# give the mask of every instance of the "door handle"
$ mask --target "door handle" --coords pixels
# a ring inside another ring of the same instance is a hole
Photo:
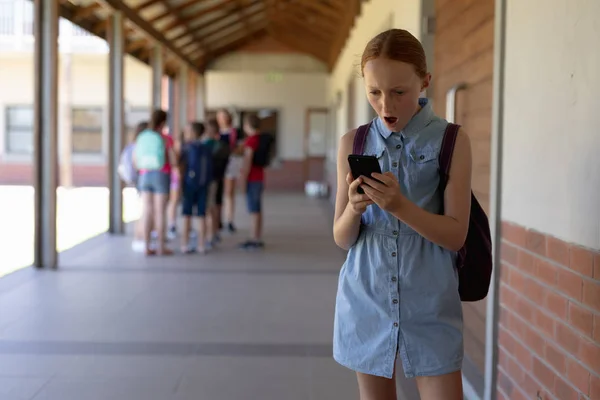
[[[456,101],[457,93],[461,90],[467,89],[467,83],[460,83],[453,86],[447,91],[446,98],[446,120],[451,123],[455,123],[456,115]]]

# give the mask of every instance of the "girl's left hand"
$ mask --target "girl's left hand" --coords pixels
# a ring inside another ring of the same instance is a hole
[[[401,208],[406,199],[404,195],[401,192],[400,185],[395,176],[392,172],[386,172],[385,174],[373,173],[371,177],[363,177],[364,182],[361,186],[370,199],[382,209],[390,213],[395,213]]]

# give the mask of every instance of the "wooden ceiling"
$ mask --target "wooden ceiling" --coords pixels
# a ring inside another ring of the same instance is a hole
[[[126,49],[128,53],[149,65],[153,47],[159,42],[165,49],[165,72],[170,75],[176,75],[180,63],[184,62],[202,74],[210,63],[219,57],[243,47],[266,36],[270,36],[294,50],[310,55],[324,62],[332,70],[365,0],[124,0],[60,0],[61,15],[101,38],[106,38],[109,14],[115,10],[121,10],[126,20]]]

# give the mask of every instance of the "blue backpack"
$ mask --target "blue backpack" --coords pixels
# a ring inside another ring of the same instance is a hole
[[[208,185],[211,181],[213,176],[213,159],[212,155],[213,151],[213,146],[205,142],[197,141],[188,144],[185,149],[185,153],[184,157],[185,163],[184,185],[189,188],[197,188]]]

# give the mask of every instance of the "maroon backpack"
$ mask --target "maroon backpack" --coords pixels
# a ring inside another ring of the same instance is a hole
[[[482,300],[487,296],[490,284],[492,272],[492,249],[490,228],[487,215],[471,191],[471,207],[468,231],[464,246],[458,251],[457,262],[459,281],[459,294],[462,301],[469,302]],[[460,125],[449,123],[445,131],[439,156],[440,178],[440,185],[442,196],[449,178],[449,174],[455,143]],[[371,123],[358,127],[354,140],[353,153],[358,155],[363,153],[366,140]]]

